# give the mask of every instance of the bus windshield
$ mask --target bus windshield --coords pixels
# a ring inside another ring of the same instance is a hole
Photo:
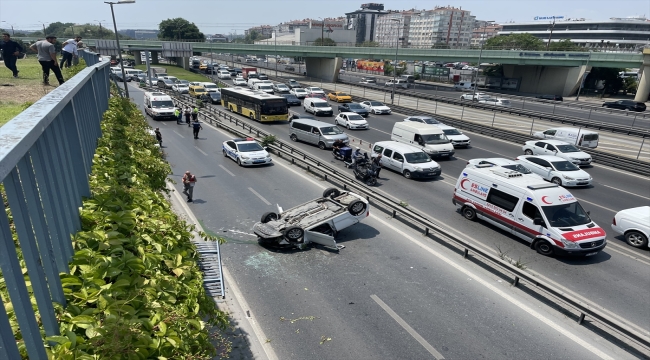
[[[262,101],[262,114],[268,115],[281,114],[287,114],[288,110],[286,102],[286,99],[276,99],[272,100],[266,100]]]

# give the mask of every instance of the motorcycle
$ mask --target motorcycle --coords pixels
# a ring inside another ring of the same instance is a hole
[[[376,172],[373,168],[372,164],[368,162],[364,162],[353,167],[353,172],[356,178],[362,181],[369,186],[373,186],[377,184],[377,176]]]
[[[335,159],[346,162],[346,163],[351,162],[352,149],[350,147],[344,146],[346,147],[342,147],[339,149],[333,148],[332,151],[332,155],[333,155]]]

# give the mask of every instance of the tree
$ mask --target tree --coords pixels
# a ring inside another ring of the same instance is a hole
[[[74,26],[74,23],[69,23],[56,22],[49,24],[45,29],[45,35],[54,35],[58,37],[59,36],[63,37],[65,29],[71,29],[69,28]]]
[[[586,51],[586,49],[574,43],[569,39],[564,39],[557,42],[552,42],[549,46],[549,50],[554,51]]]
[[[267,38],[256,30],[250,30],[245,36],[244,38],[238,38],[234,40],[234,42],[239,43],[249,44],[253,44],[255,41],[267,39]]]
[[[159,31],[158,38],[162,40],[196,40],[205,41],[205,35],[200,31],[196,25],[182,18],[175,18],[173,19],[169,19],[162,21],[159,25]]]
[[[378,42],[372,41],[365,41],[357,46],[362,47],[379,47],[380,44]]]
[[[330,38],[317,38],[314,42],[313,46],[336,46],[336,42]]]
[[[545,42],[532,35],[527,33],[521,34],[513,34],[505,36],[498,36],[488,39],[485,43],[485,48],[522,50],[541,51],[545,49]]]
[[[602,68],[594,67],[587,76],[585,80],[585,87],[595,88],[598,81],[603,81],[605,86],[603,90],[603,94],[617,94],[620,90],[624,88],[624,84],[623,80],[619,76],[619,72],[623,71],[623,69],[611,68]]]

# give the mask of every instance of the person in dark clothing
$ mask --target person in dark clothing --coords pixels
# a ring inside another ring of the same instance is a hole
[[[11,39],[9,33],[2,33],[3,42],[0,46],[2,53],[5,65],[8,69],[12,71],[14,79],[18,77],[19,70],[17,68],[16,64],[18,56],[24,49],[16,42]]]
[[[382,155],[380,154],[378,155],[372,159],[372,169],[375,173],[376,178],[379,179],[379,174],[381,170],[382,169],[381,164]]]
[[[198,119],[197,119],[192,122],[193,131],[194,139],[198,139],[198,136],[199,132],[202,128],[202,127]]]
[[[154,132],[157,140],[159,143],[160,147],[162,147],[162,135],[158,127],[157,127]]]

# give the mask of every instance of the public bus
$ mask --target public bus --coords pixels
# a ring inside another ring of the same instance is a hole
[[[282,121],[288,121],[289,115],[287,100],[283,97],[243,88],[236,87],[232,88],[221,88],[221,101],[224,108],[250,118],[261,122]]]

